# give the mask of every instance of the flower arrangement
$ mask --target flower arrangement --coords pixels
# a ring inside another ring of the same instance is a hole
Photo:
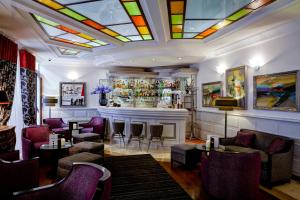
[[[92,94],[106,94],[112,91],[111,87],[103,85],[99,86],[98,86],[94,89],[95,90],[90,93]]]

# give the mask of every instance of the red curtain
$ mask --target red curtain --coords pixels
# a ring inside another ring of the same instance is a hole
[[[18,48],[17,44],[10,40],[4,36],[0,34],[0,60],[2,60],[9,61],[13,63],[17,63],[17,56]]]
[[[35,56],[32,55],[32,54],[25,50],[21,50],[19,51],[20,57],[20,67],[28,69],[32,71],[35,71]]]

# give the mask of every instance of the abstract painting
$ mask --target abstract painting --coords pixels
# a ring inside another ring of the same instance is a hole
[[[226,96],[231,97],[232,97],[238,100],[238,107],[240,107],[242,109],[247,109],[247,86],[246,73],[246,69],[247,68],[244,66],[233,68],[226,70]]]
[[[86,106],[85,91],[85,83],[83,82],[63,82],[61,83],[60,84],[60,106],[81,107]]]
[[[215,82],[205,83],[202,84],[202,106],[205,107],[215,107],[215,102],[216,98],[221,97],[222,95],[222,83],[220,80],[219,82]]]
[[[291,71],[293,72],[288,72],[272,74],[256,76],[254,78],[254,109],[278,110],[281,111],[290,111],[295,112],[299,110],[299,103],[298,101],[299,97],[297,85],[299,80],[299,71]]]

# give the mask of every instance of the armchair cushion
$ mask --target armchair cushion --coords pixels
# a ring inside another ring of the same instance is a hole
[[[47,141],[49,136],[49,131],[48,127],[40,127],[38,128],[34,127],[30,127],[28,128],[27,128],[25,137],[29,139],[33,142],[38,142]]]
[[[45,142],[37,142],[33,144],[34,148],[34,149],[39,150],[42,145],[45,144],[49,144],[49,142],[47,141],[43,141]]]
[[[283,151],[285,149],[286,143],[283,139],[279,138],[274,138],[276,139],[273,139],[271,143],[268,147],[266,151],[267,152],[270,154],[279,153]]]
[[[237,134],[234,144],[238,146],[247,147],[252,147],[254,142],[255,136],[255,134],[254,133],[240,132],[240,130]]]

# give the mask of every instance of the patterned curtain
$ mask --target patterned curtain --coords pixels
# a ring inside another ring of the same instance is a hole
[[[0,89],[6,91],[7,94],[10,102],[13,102],[14,96],[15,83],[16,79],[17,59],[18,48],[17,44],[16,44],[7,38],[2,35],[0,35]],[[6,124],[10,117],[12,106],[12,104],[11,104],[4,107],[4,111],[3,116],[0,117],[0,124]]]
[[[37,100],[36,102],[37,94],[37,75],[35,71],[35,57],[31,54],[25,50],[20,50],[20,65],[21,87],[22,105],[24,124],[27,125],[32,125],[36,124],[37,113],[36,110]]]

